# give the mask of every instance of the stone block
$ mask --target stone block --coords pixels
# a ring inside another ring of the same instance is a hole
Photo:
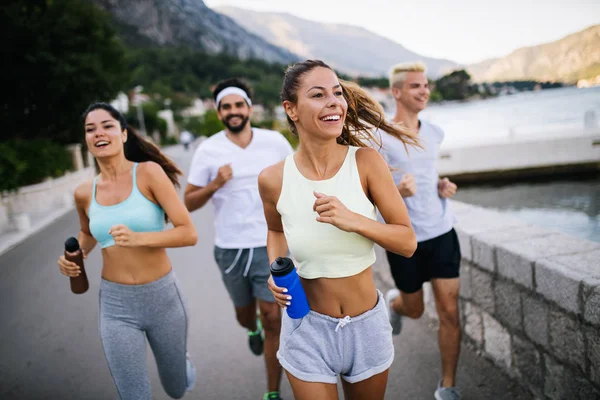
[[[600,387],[600,328],[590,326],[586,326],[584,329],[586,340],[586,354],[590,368],[590,372],[589,374],[590,380]]]
[[[483,324],[482,319],[481,312],[478,307],[470,302],[465,301],[463,306],[464,314],[464,333],[479,345],[483,344]]]
[[[457,236],[459,240],[459,244],[461,252],[462,260],[472,261],[473,257],[472,256],[471,241],[471,237],[469,234],[458,227],[455,227],[455,231],[457,232]]]
[[[576,238],[568,235],[560,234],[553,234],[545,237],[537,237],[519,241],[505,243],[497,249],[497,263],[498,273],[503,276],[523,285],[528,288],[533,289],[533,265],[536,261],[558,255],[591,251],[597,249],[600,245],[596,243]]]
[[[484,330],[484,334],[485,352],[493,358],[497,364],[510,368],[512,363],[510,334],[504,327],[489,314],[482,311]]]
[[[508,217],[497,212],[477,207],[465,211],[462,216],[459,216],[459,221],[455,226],[459,239],[463,258],[470,261],[473,260],[472,244],[471,240],[473,235],[484,232],[496,231],[510,227],[518,227],[524,225],[515,218]]]
[[[550,310],[549,317],[549,331],[550,347],[552,352],[558,359],[577,367],[582,371],[586,371],[585,362],[585,349],[584,334],[581,326],[578,320],[563,312],[558,310]]]
[[[517,228],[511,227],[498,230],[479,233],[472,236],[471,243],[473,258],[473,262],[482,268],[494,272],[496,271],[496,248],[507,242],[516,241],[520,241],[535,237],[543,237],[551,235],[556,232],[533,225],[522,225]]]
[[[523,331],[522,322],[522,317],[523,315],[521,303],[521,293],[519,288],[511,282],[496,280],[494,288],[495,306],[495,317],[504,324],[509,327],[519,331]]]
[[[600,268],[598,268],[600,257],[600,250],[593,250],[585,252],[552,257],[537,261],[534,266],[535,272],[536,290],[545,297],[559,305],[561,307],[576,314],[581,314],[583,311],[580,301],[581,282],[588,279],[597,280],[600,282]]]
[[[471,264],[463,259],[461,262],[460,271],[460,292],[459,294],[460,298],[468,300],[472,299],[472,287],[471,272],[472,268]]]
[[[600,393],[589,381],[579,374],[573,371],[569,368],[559,363],[550,356],[545,353],[544,358],[545,367],[546,371],[544,383],[544,393],[547,398],[553,400],[596,400],[600,399]]]
[[[582,300],[583,316],[586,321],[596,326],[600,326],[600,279],[586,277],[583,281],[582,290]]]
[[[557,304],[559,307],[576,314],[581,314],[582,310],[579,301],[579,295],[581,284],[584,276],[577,272],[569,269],[563,265],[556,262],[551,259],[546,259],[535,262],[535,272],[536,292]]]
[[[549,308],[547,304],[531,295],[522,295],[523,319],[523,325],[526,335],[534,342],[548,348],[549,343],[548,338]]]
[[[521,379],[525,381],[535,388],[543,388],[544,384],[543,371],[543,359],[541,354],[531,342],[518,336],[514,335],[512,338],[512,345],[514,365],[513,365]]]
[[[490,313],[494,313],[494,301],[493,280],[493,276],[488,272],[475,267],[471,269],[471,280],[472,300],[484,310]]]

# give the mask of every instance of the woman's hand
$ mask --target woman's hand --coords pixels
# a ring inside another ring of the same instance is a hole
[[[316,199],[312,209],[320,215],[316,218],[318,222],[327,223],[331,224],[344,231],[349,232],[355,232],[357,229],[359,221],[359,215],[351,211],[335,196],[328,196],[322,193],[317,192],[313,192]]]
[[[284,309],[291,304],[292,297],[287,294],[287,289],[276,286],[276,285],[272,276],[270,276],[268,280],[268,288],[272,293],[278,305]]]
[[[64,255],[61,255],[59,258],[57,263],[62,274],[71,277],[76,277],[80,275],[81,271],[79,266],[75,263],[66,259]],[[87,257],[85,252],[81,249],[84,260]]]
[[[133,231],[123,224],[113,226],[109,231],[109,234],[113,236],[116,245],[123,247],[136,247],[140,246],[139,241],[139,233]]]

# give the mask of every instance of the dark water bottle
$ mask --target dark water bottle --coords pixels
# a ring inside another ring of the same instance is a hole
[[[80,275],[76,277],[70,277],[70,284],[72,292],[76,294],[81,294],[86,292],[89,288],[89,284],[84,265],[83,258],[83,254],[77,239],[73,237],[69,237],[65,243],[65,251],[64,255],[67,260],[76,263],[80,268]]]
[[[285,294],[292,296],[290,301],[291,305],[287,306],[287,313],[290,318],[296,319],[304,317],[310,310],[310,308],[305,293],[293,262],[290,258],[284,257],[279,257],[270,265],[270,270],[276,285],[287,289],[289,291]]]

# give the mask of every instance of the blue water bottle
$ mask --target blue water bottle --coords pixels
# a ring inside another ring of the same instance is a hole
[[[291,259],[286,257],[278,257],[270,266],[270,270],[276,285],[287,289],[289,291],[286,293],[292,297],[290,301],[291,305],[286,307],[289,318],[298,319],[304,317],[310,310],[310,308],[305,293],[295,267]]]

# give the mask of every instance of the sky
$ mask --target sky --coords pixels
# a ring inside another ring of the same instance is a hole
[[[267,12],[286,12],[305,19],[329,23],[338,23],[359,26],[390,39],[423,56],[442,58],[465,64],[481,61],[485,59],[504,56],[521,47],[550,42],[600,23],[600,0],[505,0],[501,1],[483,0],[328,0],[204,0],[205,4],[212,8],[225,5]]]

